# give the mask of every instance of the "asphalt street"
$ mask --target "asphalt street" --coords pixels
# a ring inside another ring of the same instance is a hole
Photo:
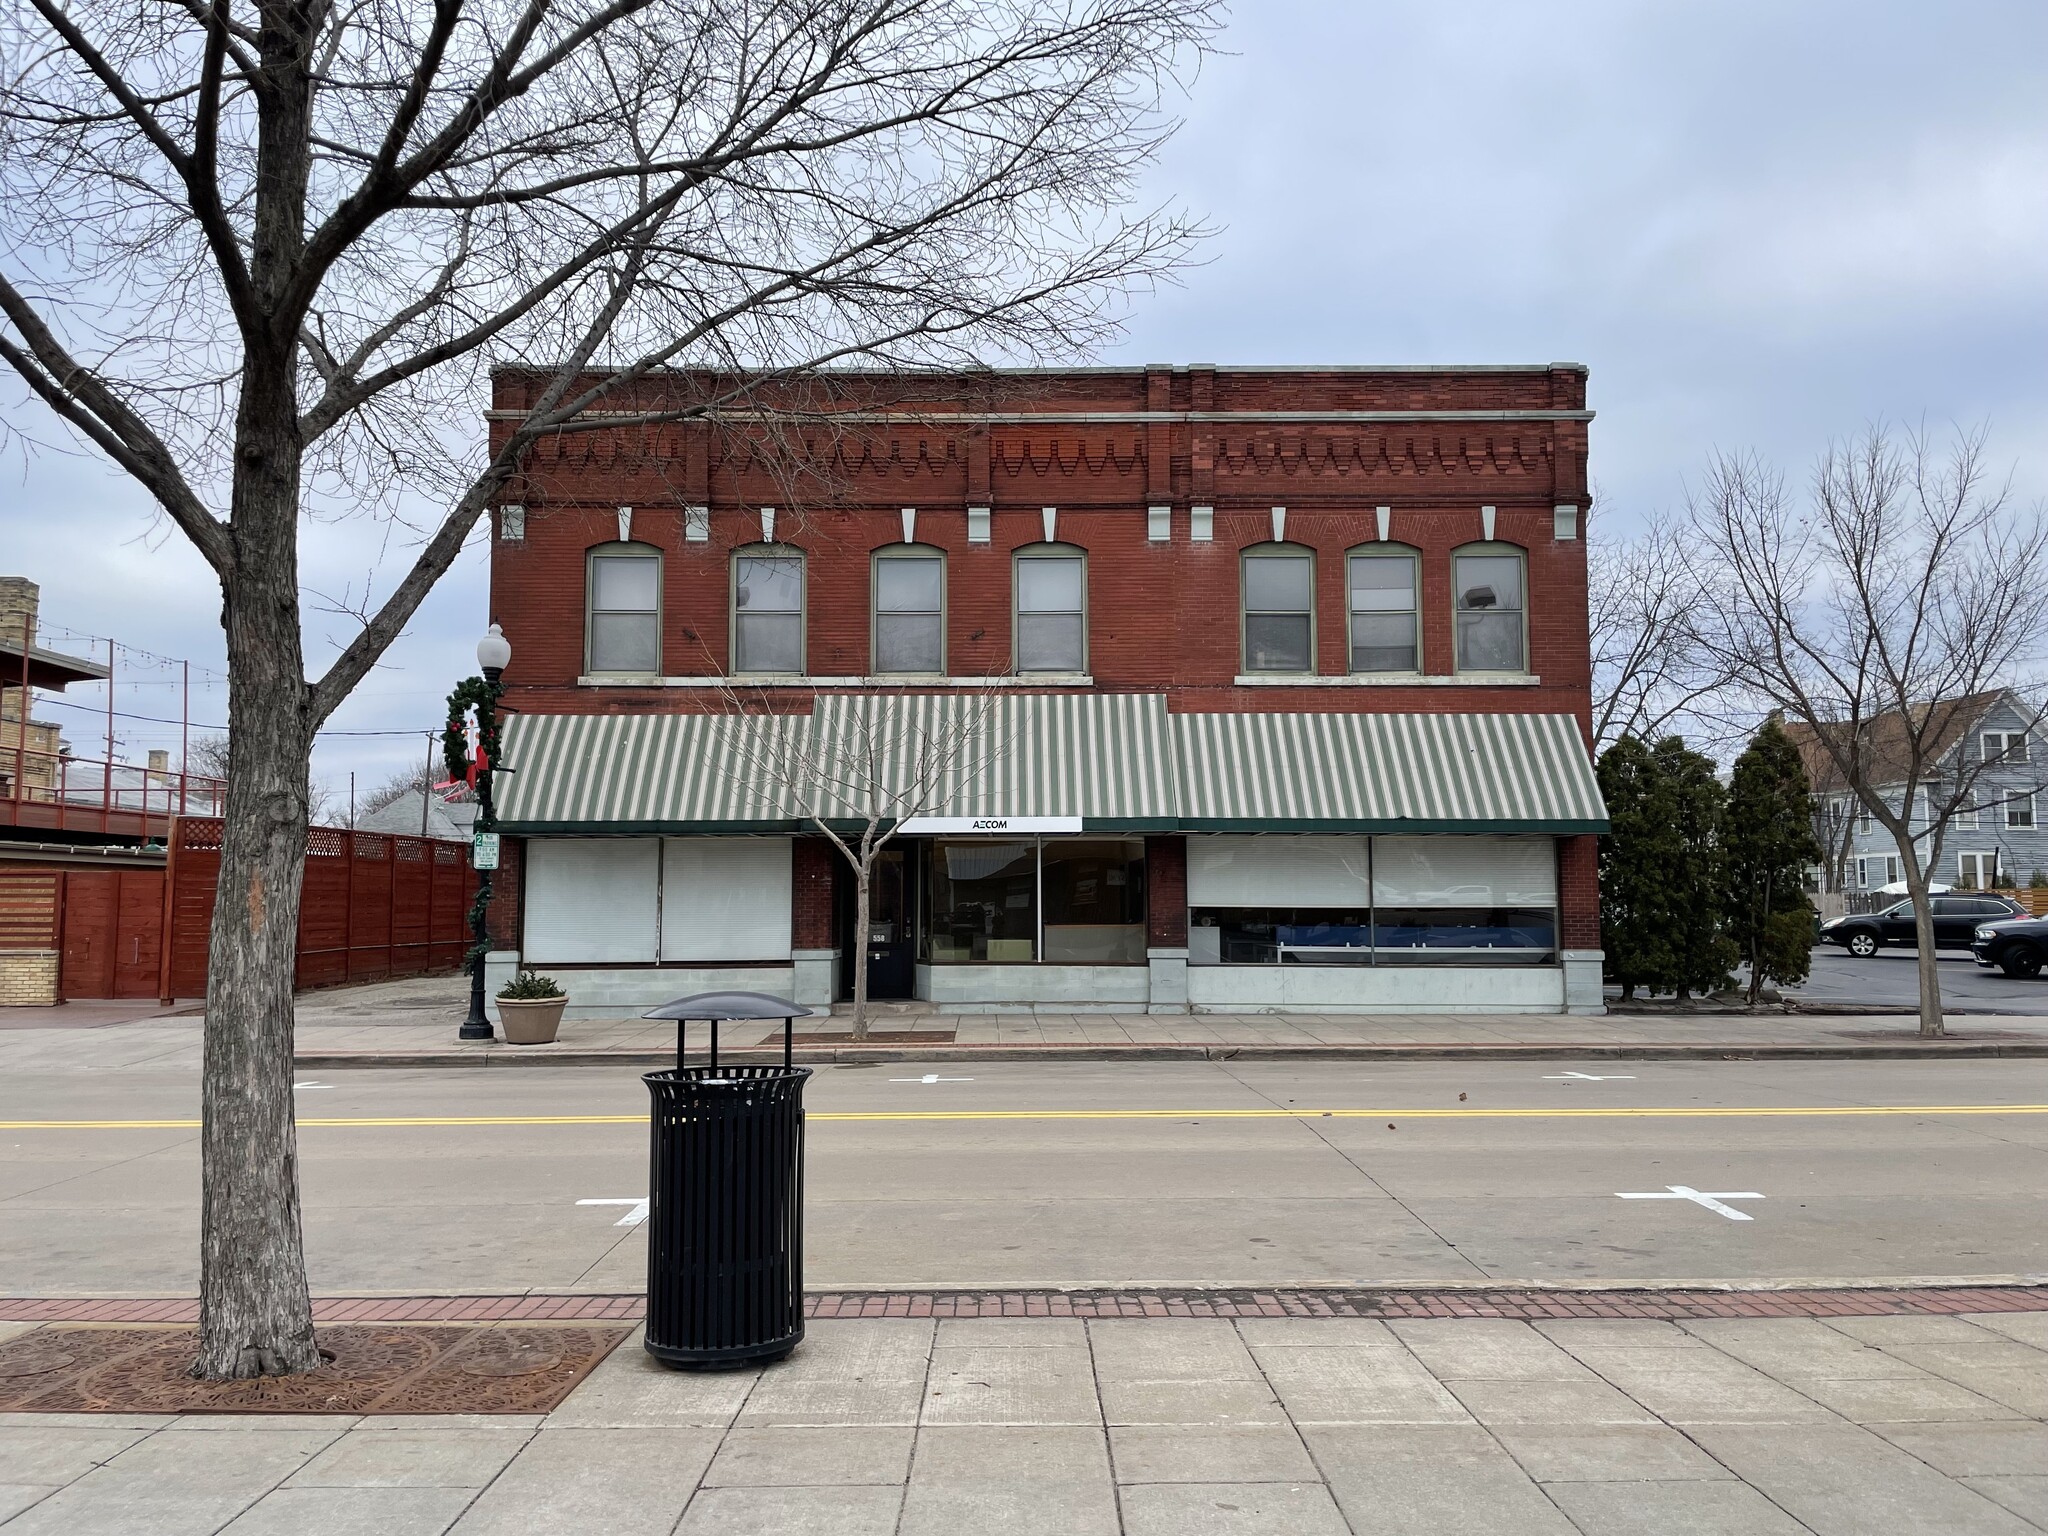
[[[1917,954],[1913,949],[1885,949],[1869,959],[1857,959],[1838,947],[1824,945],[1815,948],[1809,981],[1789,994],[1806,1000],[1857,1004],[1916,1006],[1918,1001]],[[1944,1008],[1948,1012],[1989,1012],[2013,1014],[2048,1015],[2048,976],[2024,980],[2007,978],[1997,971],[1979,967],[1966,950],[1940,950],[1938,956]]]
[[[1833,1279],[2037,1275],[2048,1271],[2048,1060],[1669,1063],[1070,1063],[821,1067],[811,1085],[808,1277],[813,1286],[1190,1285]],[[632,1203],[646,1194],[645,1089],[625,1070],[567,1069],[308,1073],[299,1092],[308,1260],[319,1293],[638,1289],[644,1243]],[[0,1291],[16,1294],[190,1294],[198,1195],[195,1074],[183,1069],[6,1068],[0,1053]]]

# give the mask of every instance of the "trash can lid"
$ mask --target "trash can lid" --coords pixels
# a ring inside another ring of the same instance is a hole
[[[812,1009],[771,995],[746,991],[716,991],[692,995],[669,1002],[641,1015],[648,1019],[713,1020],[778,1020],[812,1016]]]

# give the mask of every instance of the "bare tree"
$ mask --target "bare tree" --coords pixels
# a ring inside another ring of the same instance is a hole
[[[184,772],[225,782],[229,779],[229,736],[225,733],[209,733],[192,739],[186,748]],[[330,781],[309,776],[307,787],[307,814],[309,825],[329,827],[347,827],[353,824],[347,799]]]
[[[977,785],[1011,748],[1002,683],[991,679],[977,689],[916,696],[894,689],[850,695],[814,696],[809,716],[770,712],[766,695],[725,681],[718,687],[731,733],[730,771],[738,783],[765,788],[797,819],[827,838],[844,860],[855,882],[852,1038],[864,1040],[868,1031],[868,965],[873,873],[877,860],[907,820],[975,801]]]
[[[390,645],[539,442],[563,433],[704,419],[830,361],[902,367],[1075,356],[1116,332],[1115,294],[1173,269],[1198,232],[1171,214],[1125,215],[1136,175],[1171,128],[1163,95],[1212,34],[1214,0],[379,0],[337,7],[322,0],[29,0],[0,93],[6,251],[0,271],[0,356],[50,414],[137,480],[216,573],[223,592],[233,741],[205,1023],[200,1376],[292,1373],[317,1367],[301,1241],[290,1081],[293,967],[313,734]],[[388,596],[315,599],[352,629],[318,678],[304,664],[299,529],[308,515],[413,519],[417,554]],[[467,432],[493,355],[537,369],[480,434]]]
[[[2048,636],[2048,608],[2039,599],[2048,571],[2048,529],[2039,513],[2019,514],[1986,473],[1982,433],[1963,434],[1940,453],[1919,433],[1897,434],[1879,426],[1822,454],[1803,506],[1788,497],[1781,476],[1750,455],[1716,457],[1688,520],[1703,594],[1698,631],[1735,677],[1806,733],[1834,788],[1849,792],[1894,841],[1916,913],[1921,1034],[1944,1032],[1927,880],[1956,813],[1980,805],[1983,774],[2000,762],[1962,751],[1961,738],[1986,707],[1986,695],[2021,686]],[[2040,712],[2025,705],[2030,728]]]
[[[1720,657],[1695,634],[1697,583],[1692,563],[1686,559],[1682,529],[1658,516],[1633,537],[1597,538],[1588,518],[1589,616],[1593,687],[1593,728],[1596,753],[1626,734],[1649,742],[1677,732],[1699,747],[1726,746],[1742,732],[1720,711],[1730,677]]]

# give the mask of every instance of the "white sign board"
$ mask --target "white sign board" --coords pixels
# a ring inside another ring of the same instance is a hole
[[[1078,833],[1082,831],[1082,817],[1018,817],[1014,816],[954,817],[920,816],[906,818],[897,830],[906,834],[986,834],[1001,835],[1025,833]]]
[[[494,871],[499,867],[500,845],[500,835],[495,832],[478,832],[473,835],[472,866],[477,871]]]

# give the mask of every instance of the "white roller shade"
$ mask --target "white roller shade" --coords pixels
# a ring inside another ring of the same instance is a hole
[[[700,837],[664,839],[661,938],[661,958],[666,961],[789,961],[792,944],[792,844],[787,837]]]
[[[1376,906],[1468,907],[1553,906],[1556,900],[1554,841],[1550,838],[1446,835],[1423,837],[1380,837],[1374,839],[1374,886]]]
[[[526,848],[523,957],[526,965],[543,967],[554,963],[653,962],[656,952],[658,841],[652,838],[532,838]]]
[[[1364,908],[1370,900],[1366,836],[1273,835],[1267,836],[1193,835],[1188,838],[1188,900],[1191,907],[1311,907]]]

